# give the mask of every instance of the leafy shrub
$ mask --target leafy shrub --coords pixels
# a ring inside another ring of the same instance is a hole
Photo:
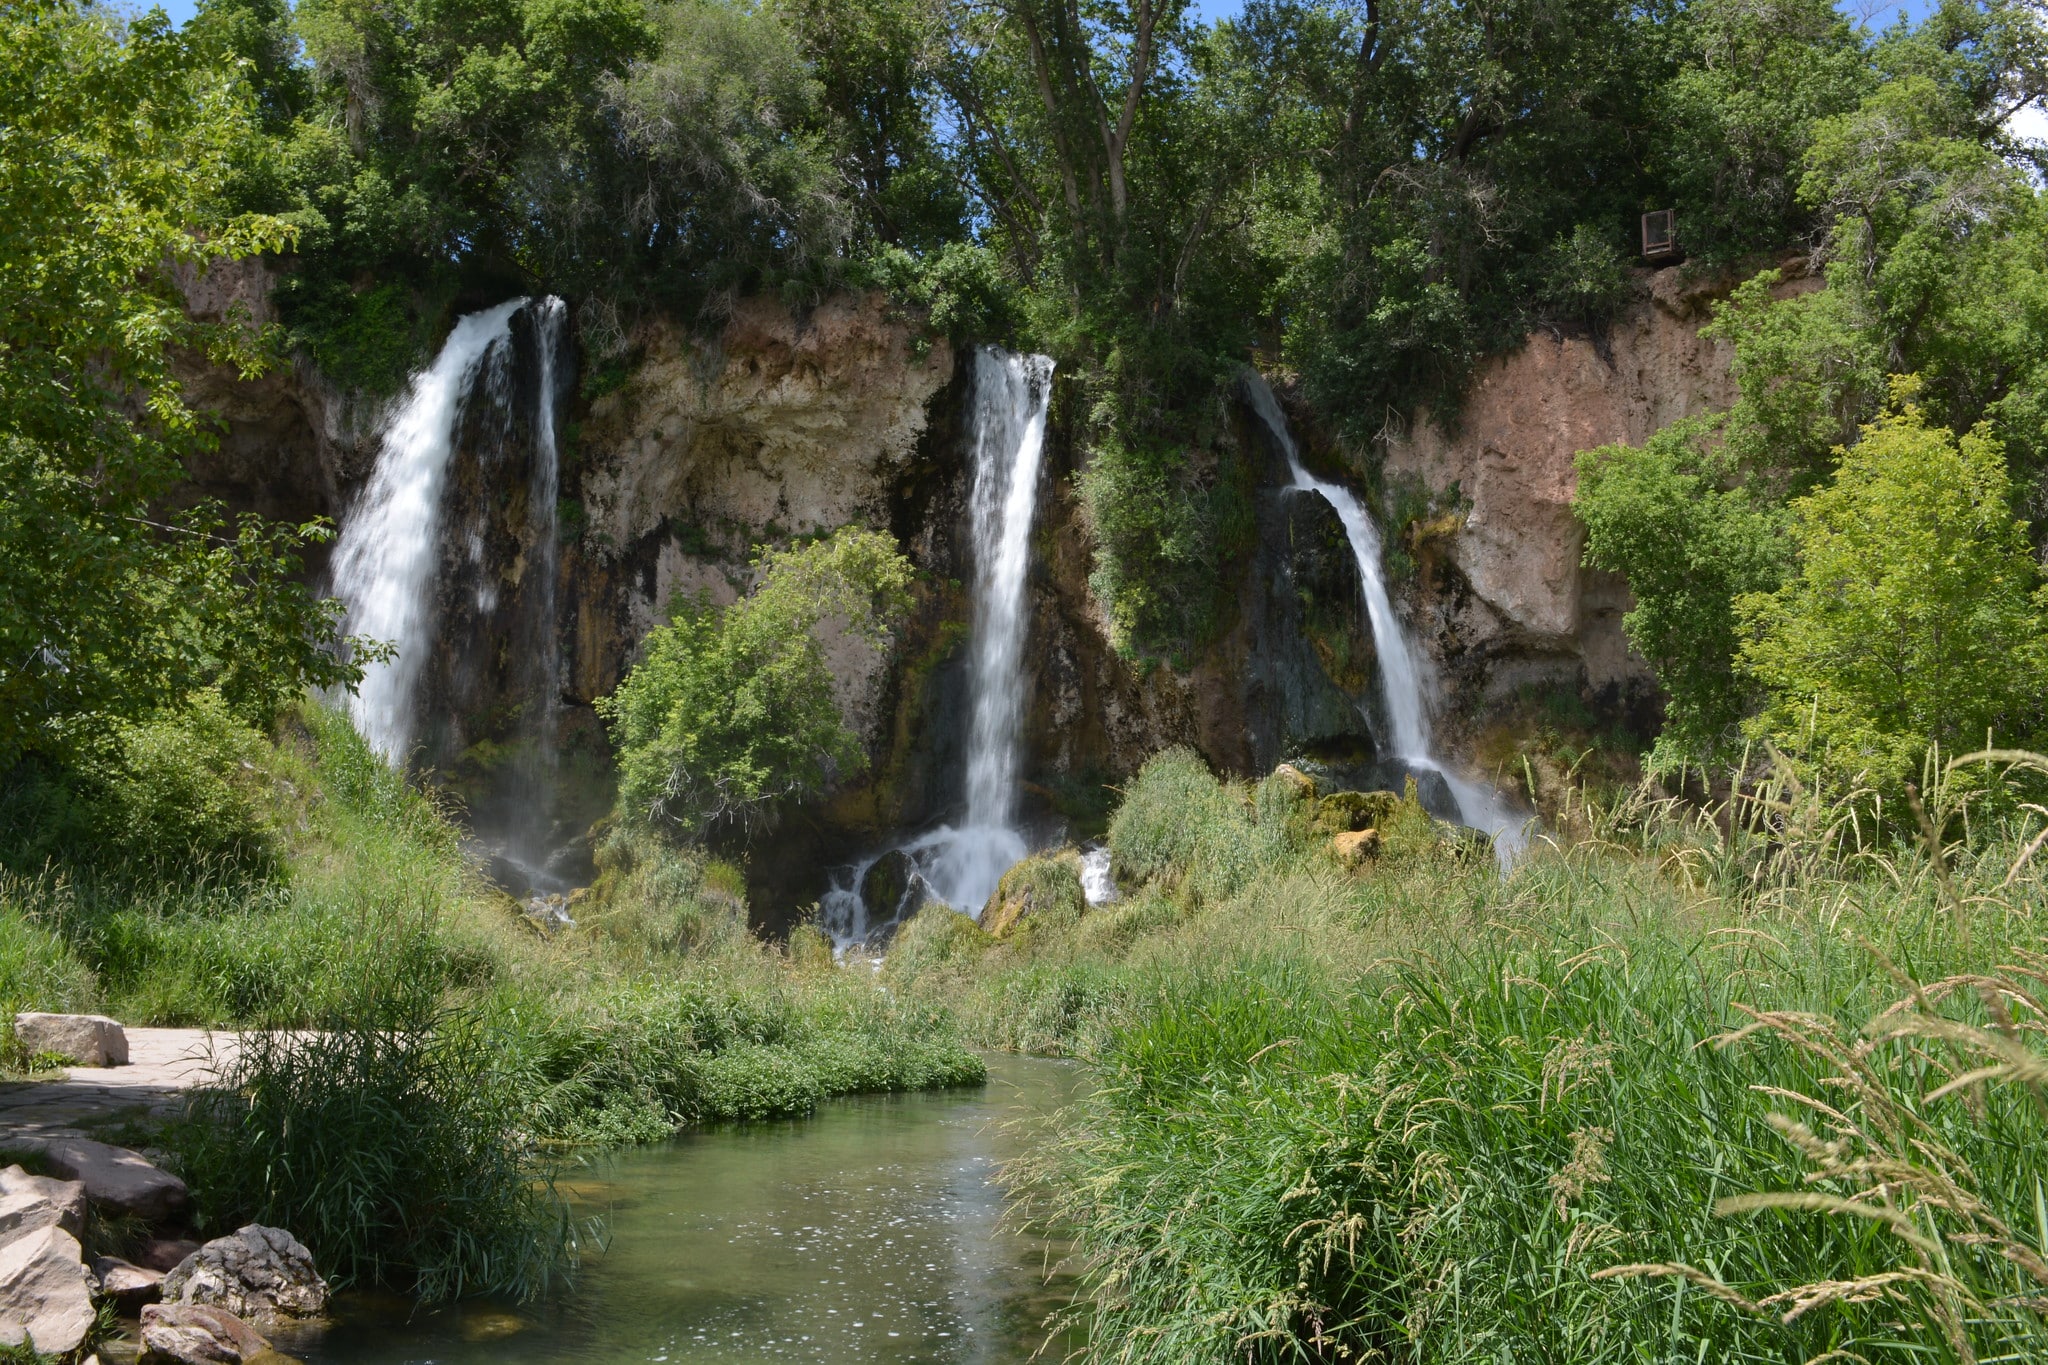
[[[4,807],[5,843],[0,856],[17,868],[31,871],[49,862],[127,881],[166,882],[200,876],[257,877],[276,869],[280,849],[264,809],[263,738],[231,713],[216,690],[195,692],[182,707],[137,722],[112,721],[80,742],[66,761],[32,757],[16,769]]]
[[[1568,235],[1558,237],[1543,257],[1541,291],[1543,304],[1556,318],[1601,331],[1630,298],[1629,263],[1607,234],[1581,222]]]
[[[1729,457],[1713,446],[1718,419],[1680,421],[1652,436],[1641,448],[1613,444],[1579,454],[1575,510],[1587,528],[1586,564],[1626,576],[1636,603],[1623,620],[1630,642],[1650,662],[1667,697],[1664,725],[1652,757],[1653,770],[1722,759],[1737,736],[1753,691],[1733,666],[1740,633],[1733,603],[1743,594],[1774,588],[1782,576],[1786,557],[1779,517],[1740,481]]]
[[[808,1114],[827,1093],[815,1071],[796,1050],[774,1045],[745,1045],[707,1056],[696,1066],[695,1114],[702,1120],[757,1120]]]
[[[2004,454],[1985,428],[1961,436],[1928,426],[1920,409],[1907,401],[1842,454],[1833,482],[1790,505],[1799,568],[1774,595],[1748,594],[1735,604],[1751,636],[1742,646],[1739,663],[1764,689],[1768,702],[1750,732],[1788,752],[1811,754],[1835,771],[1893,788],[1917,770],[1930,742],[1953,752],[1977,748],[1979,740],[2029,741],[2040,729],[2048,659],[2048,605],[2022,522],[2013,516]],[[1909,399],[1918,383],[1899,380],[1897,396]]]
[[[879,648],[907,604],[912,569],[886,534],[848,526],[822,541],[784,551],[763,553],[754,563],[760,579],[752,595],[720,612],[704,600],[671,604],[671,624],[655,628],[645,642],[643,659],[600,706],[618,748],[621,817],[642,827],[700,833],[725,824],[747,827],[767,818],[777,802],[818,792],[865,761],[860,745],[841,714],[817,629],[831,617],[840,620],[849,634]]]

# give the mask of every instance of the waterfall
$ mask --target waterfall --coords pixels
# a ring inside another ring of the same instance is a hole
[[[820,902],[824,927],[842,944],[864,940],[871,929],[886,927],[931,897],[977,917],[1005,872],[1030,852],[1015,826],[1027,681],[1023,663],[1031,527],[1042,466],[1053,364],[1047,356],[1020,356],[986,346],[974,352],[970,415],[972,439],[969,505],[973,634],[969,663],[970,723],[966,756],[964,817],[960,826],[941,826],[860,864]],[[891,883],[892,904],[871,906],[866,901],[869,874],[884,857],[898,860],[902,875]]]
[[[540,708],[533,727],[534,751],[540,762],[553,767],[557,754],[562,684],[561,655],[557,635],[560,552],[559,512],[560,476],[557,408],[562,377],[560,361],[569,310],[559,297],[547,296],[534,305],[539,387],[528,492],[527,517],[531,546],[524,579],[534,580],[534,589],[529,595],[531,628],[527,654],[531,676],[526,689]]]
[[[518,298],[459,319],[431,366],[417,374],[384,432],[372,478],[344,523],[333,556],[334,591],[348,606],[348,631],[392,645],[394,657],[370,664],[348,707],[357,727],[374,749],[393,763],[404,763],[413,739],[415,693],[431,629],[433,573],[438,565],[441,504],[459,419],[479,369],[491,351],[509,341],[511,318],[527,301]]]
[[[1355,560],[1379,666],[1389,746],[1402,766],[1439,774],[1456,803],[1461,822],[1492,837],[1505,866],[1523,843],[1523,822],[1489,786],[1455,774],[1433,754],[1430,723],[1429,673],[1414,643],[1393,608],[1384,575],[1380,532],[1362,502],[1347,487],[1315,478],[1305,469],[1285,418],[1269,385],[1255,372],[1247,372],[1244,389],[1255,412],[1281,448],[1289,467],[1292,490],[1311,492],[1323,498],[1339,516]]]
[[[1025,591],[1029,560],[1029,538],[1042,462],[1052,362],[1041,356],[1015,356],[985,347],[976,354],[973,405],[975,439],[970,507],[975,615],[971,671],[973,706],[966,779],[966,825],[969,830],[1008,830],[1015,814],[1026,679],[1021,664],[1025,635]]]

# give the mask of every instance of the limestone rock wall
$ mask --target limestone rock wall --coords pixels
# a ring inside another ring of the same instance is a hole
[[[619,388],[596,399],[580,414],[573,456],[584,526],[564,569],[578,624],[572,677],[583,701],[610,691],[636,645],[674,594],[704,594],[721,606],[745,589],[754,545],[858,522],[890,526],[896,493],[917,456],[932,401],[954,376],[954,356],[943,338],[927,343],[877,295],[841,295],[802,315],[770,299],[744,300],[719,336],[708,342],[661,323],[633,338],[638,361]],[[845,702],[871,742],[881,737],[887,657],[857,641],[839,639],[829,651]]]
[[[588,704],[614,687],[665,604],[677,592],[728,604],[748,587],[752,546],[858,522],[890,528],[921,571],[917,613],[888,651],[836,636],[828,648],[840,692],[874,759],[868,774],[789,834],[786,868],[804,867],[948,814],[965,732],[966,364],[875,295],[847,294],[801,312],[764,298],[743,302],[715,336],[654,324],[632,339],[633,365],[612,389],[564,410],[560,603],[569,737],[601,768],[605,746]],[[1446,735],[1525,683],[1578,687],[1598,702],[1624,706],[1654,691],[1621,634],[1626,586],[1580,567],[1581,532],[1571,510],[1576,452],[1605,442],[1639,442],[1670,421],[1733,401],[1726,345],[1698,336],[1721,286],[1687,283],[1667,270],[1638,279],[1638,299],[1603,340],[1540,335],[1480,368],[1455,425],[1441,428],[1424,415],[1382,449],[1384,487],[1419,486],[1445,514],[1408,527],[1407,551],[1420,570],[1396,589],[1453,699]],[[1222,438],[1274,465],[1260,507],[1260,548],[1241,567],[1236,617],[1217,644],[1182,669],[1119,658],[1088,584],[1093,548],[1073,480],[1081,463],[1070,396],[1056,403],[1034,541],[1028,771],[1042,815],[1131,771],[1166,744],[1192,743],[1221,768],[1260,772],[1304,744],[1367,747],[1375,687],[1370,638],[1345,601],[1358,590],[1340,529],[1319,502],[1281,494],[1285,476],[1248,424]],[[193,461],[191,490],[277,517],[340,516],[371,469],[383,407],[338,393],[306,364],[245,382],[192,358],[186,375],[193,402],[223,417],[219,447]],[[265,268],[244,263],[185,281],[195,314],[269,321]],[[757,889],[790,904],[818,893],[795,882]],[[1305,444],[1316,445],[1314,413],[1295,412]],[[1324,441],[1317,458],[1332,470],[1346,458]]]
[[[1572,510],[1577,452],[1613,442],[1640,443],[1672,421],[1729,407],[1736,398],[1729,343],[1700,336],[1715,300],[1726,295],[1732,279],[1695,280],[1675,268],[1638,274],[1636,302],[1613,323],[1601,346],[1592,337],[1533,334],[1522,348],[1481,365],[1454,426],[1439,427],[1424,412],[1406,432],[1385,441],[1383,471],[1388,483],[1411,479],[1457,511],[1452,527],[1418,556],[1435,568],[1416,594],[1423,637],[1457,692],[1457,710],[1468,714],[1528,683],[1581,686],[1609,706],[1655,691],[1646,667],[1625,641],[1620,620],[1632,604],[1624,582],[1582,565],[1583,531]],[[1786,292],[1817,288],[1817,281],[1793,277]]]

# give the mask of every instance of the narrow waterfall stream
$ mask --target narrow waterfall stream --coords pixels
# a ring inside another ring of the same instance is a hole
[[[438,566],[443,493],[455,444],[457,425],[483,363],[493,348],[509,342],[511,317],[528,302],[521,297],[459,319],[433,363],[414,377],[407,393],[385,429],[371,480],[343,522],[332,561],[335,594],[348,606],[348,631],[392,646],[394,657],[368,666],[359,689],[347,702],[356,726],[373,748],[395,765],[407,762],[416,728],[415,696],[433,624],[432,580]]]
[[[1524,822],[1491,787],[1456,773],[1433,753],[1428,667],[1393,607],[1384,576],[1382,543],[1378,527],[1360,499],[1344,486],[1315,478],[1304,466],[1285,417],[1270,386],[1255,372],[1246,372],[1245,390],[1254,411],[1284,453],[1292,480],[1291,489],[1320,495],[1337,513],[1355,559],[1376,654],[1386,717],[1386,743],[1401,766],[1438,775],[1451,793],[1462,823],[1491,837],[1504,866],[1512,860],[1524,842]]]
[[[863,888],[876,857],[851,868],[821,901],[823,926],[841,946],[866,939],[931,897],[977,917],[1004,873],[1029,853],[1024,835],[1015,828],[1027,679],[1023,664],[1031,528],[1042,465],[1053,368],[1051,358],[982,347],[975,352],[971,404],[970,552],[972,557],[971,715],[965,764],[965,812],[960,826],[943,825],[888,851],[908,861],[900,890],[890,905],[868,905]]]

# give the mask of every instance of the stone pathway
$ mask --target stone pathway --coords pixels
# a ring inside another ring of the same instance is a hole
[[[217,1067],[233,1060],[239,1039],[237,1033],[206,1030],[132,1027],[125,1029],[131,1061],[125,1066],[99,1068],[68,1067],[62,1076],[25,1081],[0,1081],[0,1144],[8,1137],[56,1137],[89,1135],[88,1129],[105,1123],[164,1117],[174,1111],[184,1091],[211,1082]]]

